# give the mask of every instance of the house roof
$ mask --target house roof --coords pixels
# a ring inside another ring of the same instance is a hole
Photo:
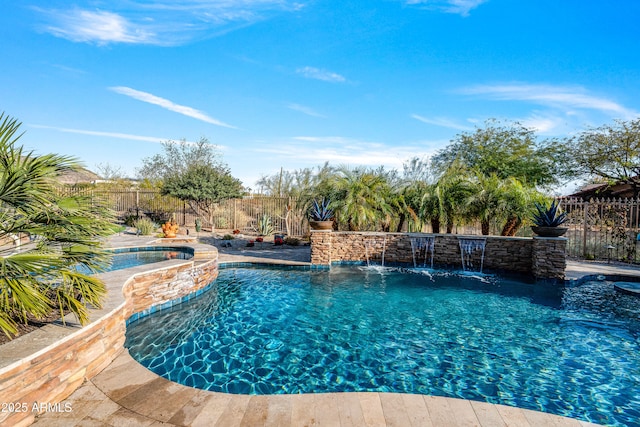
[[[75,171],[70,171],[62,174],[58,177],[59,183],[67,185],[82,184],[91,183],[101,178],[95,173],[85,168],[82,168]]]
[[[614,184],[602,183],[597,183],[595,184],[588,184],[582,187],[581,189],[574,193],[569,195],[568,197],[578,197],[586,199],[597,197],[634,197],[634,188],[629,183],[618,183]]]

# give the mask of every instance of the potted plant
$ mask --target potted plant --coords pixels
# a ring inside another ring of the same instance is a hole
[[[162,229],[165,238],[175,238],[178,230],[178,225],[173,218],[169,221],[168,221],[162,225]]]
[[[331,230],[333,226],[333,211],[329,208],[330,200],[323,198],[321,202],[314,200],[309,213],[310,217],[309,223],[312,230]]]
[[[202,222],[201,218],[197,217],[195,220],[195,231],[199,233],[200,232],[202,231]]]
[[[559,211],[559,203],[554,200],[548,208],[545,207],[536,202],[535,204],[537,211],[533,216],[533,222],[535,225],[531,227],[533,232],[542,237],[558,237],[564,235],[568,229],[567,227],[558,227],[568,220],[566,213]]]

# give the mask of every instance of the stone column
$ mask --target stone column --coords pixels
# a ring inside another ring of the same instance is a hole
[[[332,230],[311,230],[311,265],[321,265],[330,266],[332,258]]]
[[[564,280],[565,276],[566,260],[566,250],[567,238],[561,237],[543,237],[533,236],[532,261],[532,274],[537,279],[555,279]]]

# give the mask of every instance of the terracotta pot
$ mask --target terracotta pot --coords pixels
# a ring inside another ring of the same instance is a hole
[[[333,226],[333,221],[329,220],[330,221],[316,221],[310,220],[309,222],[311,229],[316,230],[332,230]]]
[[[553,227],[535,226],[530,227],[534,233],[541,237],[559,237],[565,234],[569,229],[565,227]]]

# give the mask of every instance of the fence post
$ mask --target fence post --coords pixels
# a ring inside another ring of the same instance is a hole
[[[583,256],[586,260],[587,256],[587,233],[588,223],[587,225],[588,217],[588,209],[590,201],[583,201]]]
[[[237,209],[237,199],[234,199],[233,206],[233,230],[236,230],[237,228],[237,217],[236,213]]]
[[[135,204],[136,214],[136,218],[140,218],[139,211],[139,190],[136,189],[135,198]]]

